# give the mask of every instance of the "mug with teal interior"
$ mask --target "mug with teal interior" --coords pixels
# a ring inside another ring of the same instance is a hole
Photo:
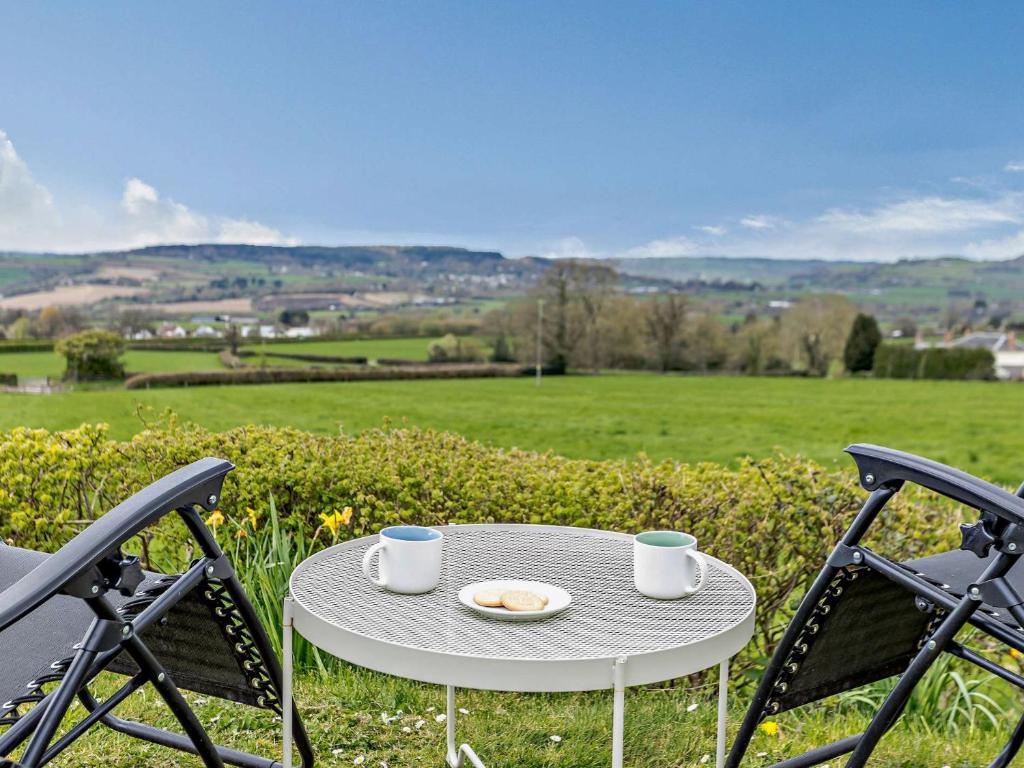
[[[676,531],[662,530],[644,532],[634,536],[633,552],[634,556],[634,581],[636,589],[646,596],[657,599],[676,599],[692,595],[699,591],[707,582],[705,558],[697,551],[697,539],[692,535]]]
[[[635,535],[635,540],[645,545],[657,547],[675,547],[696,546],[696,539],[689,534],[673,531],[649,531]]]

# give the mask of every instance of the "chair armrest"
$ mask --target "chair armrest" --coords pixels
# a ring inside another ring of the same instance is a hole
[[[0,594],[0,630],[4,629],[60,591],[62,587],[87,571],[126,541],[171,511],[198,505],[210,511],[219,502],[224,476],[235,467],[229,461],[213,458],[204,458],[169,474],[146,487],[100,517],[56,552]]]
[[[858,467],[862,486],[871,492],[882,486],[900,485],[903,481],[912,482],[961,503],[979,510],[990,512],[1011,523],[1024,524],[1024,500],[993,484],[946,465],[908,453],[870,444],[853,444],[845,449],[854,459]]]

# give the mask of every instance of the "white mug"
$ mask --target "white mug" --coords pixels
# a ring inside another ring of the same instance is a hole
[[[443,535],[435,529],[417,526],[393,526],[381,529],[378,542],[370,546],[364,556],[362,565],[364,576],[375,585],[396,593],[417,594],[428,592],[436,588],[440,580],[442,561]],[[372,558],[380,552],[379,578],[375,578],[371,573]]]
[[[634,536],[634,581],[636,589],[646,596],[657,599],[676,599],[695,594],[706,582],[706,562],[702,554],[697,551],[697,540],[691,535],[674,531],[649,531]]]

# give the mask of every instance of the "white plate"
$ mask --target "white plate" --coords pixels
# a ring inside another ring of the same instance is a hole
[[[541,619],[551,616],[567,608],[571,602],[571,595],[562,588],[542,582],[511,579],[476,582],[465,586],[458,593],[459,600],[467,607],[481,614],[495,618],[511,621],[527,621]],[[473,597],[481,591],[514,591],[512,590],[533,592],[538,595],[548,597],[549,603],[540,611],[513,611],[500,607],[485,607],[474,602]]]

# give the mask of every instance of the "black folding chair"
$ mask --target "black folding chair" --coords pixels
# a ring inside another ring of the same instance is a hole
[[[213,510],[219,501],[224,477],[234,468],[229,462],[208,457],[171,473],[110,510],[52,556],[0,544],[0,768],[36,768],[50,761],[97,723],[134,737],[199,756],[206,768],[220,768],[226,764],[250,768],[278,768],[280,762],[215,745],[179,689],[183,689],[281,713],[281,667],[267,636],[231,566],[196,509]],[[143,571],[138,558],[122,554],[122,544],[173,510],[180,515],[201,554],[183,574],[165,575]],[[183,734],[116,717],[112,712],[132,693],[147,684],[152,685],[183,728]],[[125,674],[129,681],[101,702],[89,690],[90,683],[104,670]],[[314,764],[309,742],[294,707],[297,749],[306,768]],[[58,736],[58,729],[77,696],[88,714]],[[27,745],[16,763],[12,753],[27,740]]]
[[[914,455],[873,445],[856,444],[846,449],[857,463],[863,488],[872,492],[801,603],[767,667],[726,762],[727,768],[738,768],[759,723],[766,717],[894,675],[901,675],[865,731],[779,762],[772,768],[800,768],[816,765],[850,753],[846,768],[864,767],[880,740],[900,716],[916,685],[941,653],[946,652],[972,663],[1024,690],[1024,678],[959,643],[955,636],[967,623],[1019,652],[1024,652],[1024,568],[1014,567],[1024,548],[1024,484],[1016,495],[958,470]],[[869,527],[905,482],[915,483],[981,512],[976,523],[961,525],[962,541],[960,549],[908,562],[894,562],[859,544]],[[1024,744],[1024,721],[1022,717],[989,768],[1005,768]]]

